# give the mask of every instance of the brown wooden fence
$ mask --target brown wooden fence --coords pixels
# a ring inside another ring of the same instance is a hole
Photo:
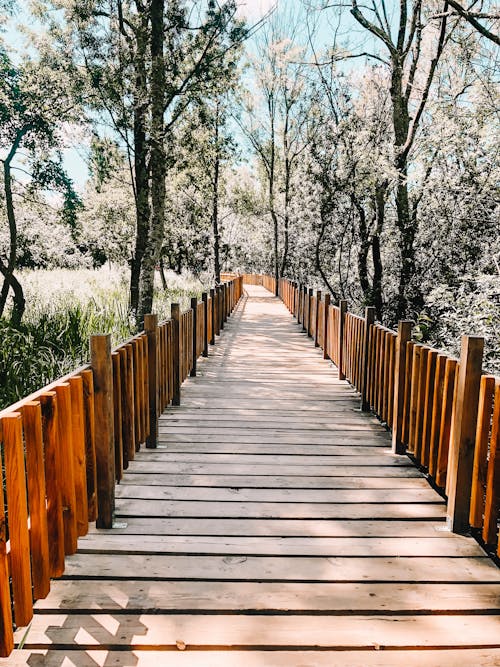
[[[112,350],[109,335],[93,336],[91,340],[91,362],[0,412],[0,440],[2,447],[2,476],[5,484],[0,487],[0,657],[8,656],[13,648],[13,626],[27,626],[33,615],[33,601],[48,596],[51,578],[63,575],[66,555],[76,553],[78,537],[86,534],[90,522],[97,521],[97,527],[110,528],[113,522],[115,485],[141,446],[156,447],[159,416],[167,405],[180,403],[180,386],[185,377],[196,374],[196,360],[201,355],[208,356],[208,350],[242,295],[242,277],[233,277],[202,296],[201,304],[193,298],[190,309],[181,314],[178,304],[172,304],[172,319],[158,323],[156,314],[145,316],[145,330]]]
[[[457,533],[476,528],[486,545],[500,553],[498,528],[500,513],[500,378],[482,373],[483,338],[463,335],[460,361],[431,347],[411,340],[412,322],[400,321],[397,333],[375,322],[374,308],[366,308],[364,317],[348,312],[346,301],[331,305],[329,296],[283,278],[279,285],[279,295],[302,327],[338,368],[339,377],[347,379],[360,393],[362,410],[372,410],[392,431],[392,446],[395,453],[409,453],[447,497],[449,528]],[[244,280],[252,284],[265,284],[260,275]]]

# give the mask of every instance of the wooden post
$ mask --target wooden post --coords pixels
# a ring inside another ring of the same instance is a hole
[[[447,511],[448,525],[453,532],[463,532],[469,529],[469,518],[475,441],[484,341],[483,337],[462,336],[460,364],[458,379],[452,442],[450,448],[448,476],[449,487]]]
[[[329,359],[328,352],[328,328],[329,310],[330,302],[331,296],[330,298],[330,293],[326,293],[324,297],[324,312],[323,335],[323,359]]]
[[[320,305],[322,294],[321,290],[317,290],[316,297],[316,302],[315,325],[315,347],[319,347],[319,315]]]
[[[209,342],[208,337],[208,296],[207,292],[203,292],[202,297],[204,317],[204,332],[203,353],[203,357],[208,357],[208,346]]]
[[[394,392],[392,442],[392,452],[398,454],[404,454],[406,451],[406,447],[402,440],[402,428],[403,422],[404,400],[406,365],[406,356],[407,344],[411,339],[413,321],[400,321],[398,325],[398,332],[396,340],[395,365],[394,376]]]
[[[146,314],[144,318],[144,329],[147,337],[148,355],[148,384],[149,420],[149,433],[146,439],[146,448],[156,448],[158,439],[159,400],[158,365],[158,316],[155,314]]]
[[[191,297],[192,321],[192,358],[193,356],[192,364],[192,368],[190,373],[190,377],[196,377],[197,371],[197,330],[198,324],[197,311],[198,301],[197,297]]]
[[[365,308],[365,321],[364,325],[365,329],[364,335],[363,362],[361,388],[362,399],[361,406],[362,411],[366,412],[370,412],[370,402],[369,398],[370,392],[369,382],[370,374],[370,358],[371,328],[375,321],[375,308],[371,306]]]
[[[345,317],[347,310],[347,300],[340,300],[339,305],[339,327],[338,346],[339,344],[338,353],[338,368],[339,380],[345,380],[345,375],[342,368],[343,366],[343,343],[344,339]]]
[[[96,527],[101,528],[112,528],[115,503],[115,469],[114,436],[113,393],[113,382],[110,334],[91,336],[90,345],[94,385],[95,439],[97,482],[97,520]]]
[[[210,291],[211,303],[212,325],[211,332],[210,345],[215,345],[216,325],[216,292],[215,288],[211,288]]]
[[[177,303],[171,303],[171,311],[173,342],[173,356],[172,360],[173,374],[173,392],[172,405],[179,406],[181,402],[181,395],[180,364],[180,305]]]

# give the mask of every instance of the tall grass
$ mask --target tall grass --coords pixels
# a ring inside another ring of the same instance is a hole
[[[112,345],[117,345],[134,333],[134,322],[128,308],[128,272],[124,269],[104,267],[98,271],[84,270],[62,270],[26,272],[20,277],[25,289],[27,308],[22,325],[17,329],[11,327],[7,320],[0,320],[0,409],[11,404],[88,361],[89,357],[89,336],[98,333],[111,333]],[[184,309],[188,307],[191,296],[199,295],[204,288],[201,282],[189,276],[177,276],[173,274],[167,276],[169,288],[166,292],[156,286],[154,308],[162,320],[170,316],[170,302],[179,301]]]

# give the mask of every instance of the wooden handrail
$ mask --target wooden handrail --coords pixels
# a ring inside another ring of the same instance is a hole
[[[331,359],[340,372],[361,394],[361,409],[373,411],[392,432],[394,453],[409,453],[417,464],[427,470],[434,483],[448,495],[448,515],[451,529],[460,533],[472,527],[479,531],[485,544],[500,553],[498,526],[500,511],[500,378],[481,374],[481,362],[483,339],[474,337],[464,337],[460,361],[443,352],[411,340],[411,322],[400,322],[397,333],[375,321],[374,308],[367,308],[364,318],[348,311],[342,303],[332,304],[328,295],[284,278],[280,280],[278,293],[290,312],[308,335],[313,334],[325,358]],[[259,274],[243,276],[246,284],[263,286],[274,294],[274,278]],[[316,331],[321,322],[324,331]]]
[[[202,303],[193,298],[190,309],[159,323],[155,315],[145,315],[145,329],[112,349],[109,335],[91,337],[91,362],[54,381],[0,412],[0,441],[6,462],[6,487],[0,487],[0,657],[7,657],[13,649],[13,612],[16,625],[28,625],[33,615],[33,600],[45,598],[50,589],[50,578],[63,575],[65,556],[76,551],[78,537],[86,534],[89,522],[97,521],[98,527],[109,528],[113,525],[115,486],[141,446],[156,447],[159,415],[170,404],[180,400],[180,383],[196,368],[196,358],[208,352],[208,344],[215,344],[215,335],[236,306],[243,293],[242,276],[228,276],[217,292],[217,304],[205,293]]]

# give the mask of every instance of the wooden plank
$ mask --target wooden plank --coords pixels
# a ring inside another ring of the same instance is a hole
[[[369,465],[361,466],[354,461],[354,465],[330,465],[306,466],[302,464],[280,466],[280,474],[287,476],[310,476],[314,477],[320,473],[322,477],[328,476],[332,477],[353,476],[376,477],[420,477],[421,473],[410,465]],[[133,472],[149,472],[156,475],[161,473],[194,475],[198,474],[207,475],[211,474],[218,475],[224,474],[235,475],[275,475],[277,466],[261,464],[258,467],[239,463],[235,464],[185,463],[165,463],[157,462],[153,464],[146,462],[134,461]]]
[[[81,540],[80,553],[101,553],[104,549],[110,554],[118,553],[139,554],[202,554],[254,556],[311,556],[344,557],[360,556],[369,557],[435,556],[444,557],[485,557],[485,553],[475,541],[461,541],[453,537],[443,538],[365,538],[323,538],[311,537],[289,538],[260,536],[262,537],[178,536],[157,536],[105,535],[94,533]]]
[[[91,615],[40,614],[35,617],[30,632],[30,643],[47,646],[52,643],[50,636],[57,629],[59,642],[76,647],[80,644],[110,646],[141,646],[176,647],[181,640],[183,646],[283,646],[332,647],[336,646],[373,648],[374,643],[378,646],[406,646],[450,647],[457,646],[498,647],[496,640],[500,630],[500,616],[483,616],[478,624],[476,616],[393,616],[390,624],[385,617],[360,616],[334,617],[323,617],[320,624],[316,617],[279,616],[253,617],[249,632],[249,620],[243,616],[205,615],[201,624],[199,617],[190,615],[120,615],[119,619],[109,619],[103,614],[95,613]],[[86,641],[78,638],[83,632]]]
[[[385,489],[322,489],[318,490],[298,489],[276,489],[231,487],[227,488],[205,487],[194,487],[137,486],[130,484],[120,486],[117,490],[117,498],[126,498],[160,500],[170,499],[175,500],[218,501],[222,502],[238,500],[242,502],[293,502],[298,503],[397,503],[404,504],[413,503],[440,502],[440,498],[430,486],[422,489],[413,489],[405,488],[397,490]]]
[[[360,519],[376,518],[383,519],[421,519],[425,518],[434,519],[443,517],[447,511],[444,503],[431,503],[402,505],[388,503],[376,505],[323,503],[325,504],[289,503],[209,502],[155,500],[157,501],[122,499],[116,501],[116,516],[123,516],[180,517],[287,518]]]
[[[383,453],[387,451],[387,443],[383,441],[375,441],[372,445],[359,443],[353,444],[344,440],[343,444],[290,444],[276,443],[272,444],[264,443],[238,443],[242,458],[249,454],[273,455],[286,454],[302,456],[304,461],[313,453],[317,455],[332,456],[347,454],[351,456],[361,456],[372,455],[378,452]],[[158,451],[167,451],[171,454],[176,453],[192,453],[209,454],[234,453],[236,443],[226,442],[202,442],[198,443],[188,442],[174,442],[159,446]],[[148,460],[141,455],[139,460]]]
[[[9,667],[26,667],[38,659],[43,660],[44,667],[60,667],[66,658],[70,664],[80,667],[93,667],[111,664],[123,667],[211,667],[233,667],[238,664],[248,667],[289,667],[294,664],[303,667],[392,667],[399,667],[404,664],[408,667],[421,667],[423,654],[419,651],[411,650],[401,650],[381,651],[374,647],[370,650],[294,650],[288,651],[274,650],[240,650],[236,653],[222,650],[186,650],[182,651],[175,649],[171,651],[137,650],[110,651],[97,649],[84,651],[74,650],[62,650],[53,647],[46,649],[16,651],[9,663]],[[474,667],[497,667],[500,663],[500,649],[490,648],[475,649],[466,648],[446,650],[426,650],[424,655],[427,665],[443,667],[455,667],[459,665],[474,665]]]
[[[143,463],[157,467],[158,472],[167,472],[163,465],[176,463],[181,464],[189,463],[214,465],[218,464],[225,465],[232,465],[255,466],[255,472],[259,471],[260,466],[303,466],[307,467],[322,466],[350,466],[354,465],[373,466],[394,466],[411,467],[411,462],[405,457],[395,456],[388,450],[380,449],[380,453],[376,452],[371,455],[363,456],[362,462],[357,456],[352,456],[345,453],[336,455],[316,456],[312,454],[307,455],[277,454],[209,453],[156,452],[147,457],[138,457],[134,465],[135,470]]]
[[[318,584],[250,582],[104,581],[87,581],[84,589],[76,580],[58,581],[53,583],[50,599],[36,603],[36,610],[69,610],[80,609],[110,612],[128,610],[168,611],[178,609],[202,610],[291,611],[353,612],[452,611],[483,610],[496,609],[500,592],[500,584],[400,584],[354,583]]]
[[[150,555],[147,560],[148,568],[144,570],[144,555],[77,554],[67,561],[65,577],[124,578],[149,579],[248,580],[298,581],[362,581],[447,582],[500,583],[500,569],[487,557],[454,558],[434,557],[403,557],[397,558],[375,557],[370,559],[355,557],[342,558],[274,557],[182,556]]]
[[[128,517],[126,522],[112,529],[112,534],[147,535],[186,535],[199,536],[208,535],[231,536],[253,536],[296,537],[313,535],[317,537],[356,537],[361,534],[366,537],[410,537],[415,538],[428,537],[445,539],[450,537],[450,533],[446,528],[443,520],[392,520],[388,522],[382,522],[378,520],[315,520],[267,519],[171,518]]]

